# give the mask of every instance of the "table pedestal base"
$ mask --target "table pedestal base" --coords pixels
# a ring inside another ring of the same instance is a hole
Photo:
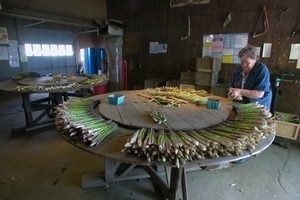
[[[151,178],[155,185],[158,186],[164,197],[170,200],[175,200],[179,199],[188,200],[187,186],[186,175],[186,169],[183,167],[170,167],[144,166],[140,166],[133,164],[128,164],[122,163],[118,161],[114,161],[110,159],[105,159],[105,173],[86,174],[82,176],[81,181],[81,189],[89,189],[108,186],[110,183],[129,180],[133,180],[145,178]],[[201,170],[201,168],[192,168],[187,170],[190,171]]]

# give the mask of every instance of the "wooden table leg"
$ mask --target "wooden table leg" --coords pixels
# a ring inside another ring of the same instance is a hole
[[[22,93],[22,99],[24,112],[26,121],[26,125],[29,126],[33,125],[32,109],[31,108],[30,102],[29,93]]]
[[[187,200],[188,198],[187,188],[186,175],[185,168],[183,167],[178,167],[180,168],[174,167],[172,167],[171,170],[171,175],[170,188],[170,192],[169,197],[170,195],[170,200],[176,200],[180,199]]]
[[[114,180],[114,172],[115,174],[114,165],[114,161],[113,161],[109,159],[105,159],[105,182],[110,183],[108,182],[113,182]]]
[[[120,161],[116,161],[109,159],[105,159],[105,172],[103,173],[86,174],[81,177],[81,185],[82,189],[88,189],[106,186],[107,185],[109,185],[109,183],[123,181],[130,180],[134,180],[144,178],[149,178],[150,176],[149,174],[145,173],[145,171],[141,169],[139,171],[135,171],[136,169],[134,171],[135,164],[131,164],[122,168],[123,166],[121,162]],[[122,169],[120,169],[121,166]]]
[[[150,166],[144,166],[145,171],[150,175],[152,179],[160,188],[165,196],[170,200],[177,200],[181,199],[186,200],[188,199],[187,188],[186,176],[184,167],[176,168],[178,167],[172,167],[171,170],[170,184],[166,183],[154,169]]]
[[[182,187],[182,192],[183,200],[187,200],[188,199],[187,184],[186,175],[186,171],[184,167],[182,170],[182,183],[181,181]]]

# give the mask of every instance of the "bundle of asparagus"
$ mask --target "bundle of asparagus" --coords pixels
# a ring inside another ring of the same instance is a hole
[[[159,124],[160,124],[164,123],[167,119],[165,113],[162,112],[157,110],[154,110],[150,112],[150,115],[155,122]]]
[[[99,102],[95,101],[91,99],[75,99],[64,102],[56,107],[55,115],[56,114],[55,120],[55,124],[57,128],[61,134],[66,134],[75,139],[86,143],[91,146],[95,146],[99,144],[104,139],[118,128],[117,124],[111,120],[105,120],[99,115],[94,112],[94,108]]]
[[[221,156],[235,155],[238,156],[243,154],[243,150],[253,151],[256,145],[269,134],[275,132],[275,125],[271,113],[265,110],[263,106],[254,103],[252,104],[242,105],[237,108],[236,119],[227,121],[215,127],[202,130],[194,130],[185,132],[181,131],[174,131],[170,130],[166,131],[162,130],[156,131],[152,129],[143,128],[138,130],[130,137],[128,139],[122,152],[133,154],[144,157],[149,161],[168,161],[175,162],[176,166],[178,167],[188,161],[203,159],[207,157],[214,158]]]

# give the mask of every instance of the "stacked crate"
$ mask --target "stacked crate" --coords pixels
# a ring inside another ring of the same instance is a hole
[[[166,81],[166,87],[175,87],[179,88],[180,86],[180,81],[176,80],[169,80],[171,81]]]
[[[194,72],[181,72],[180,80],[181,84],[187,84],[194,85],[196,89],[201,90],[206,90],[210,93],[213,86],[214,87],[218,82],[219,71],[221,70],[221,59],[217,58],[212,58],[208,57],[206,58],[197,58],[196,64],[196,68]]]
[[[145,80],[144,83],[144,89],[150,88],[154,88],[159,87],[162,85],[161,82],[161,80],[154,80],[148,79],[150,80]]]
[[[197,58],[196,67],[196,72],[195,85],[204,86],[213,86],[217,84],[218,82],[218,76],[219,72],[221,69],[221,59],[217,58],[212,58],[206,57],[208,58]]]

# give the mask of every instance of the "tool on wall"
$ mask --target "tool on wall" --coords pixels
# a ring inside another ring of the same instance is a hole
[[[293,31],[291,35],[292,35],[292,37],[296,36],[300,36],[300,27],[299,29],[300,25],[299,23],[300,19],[300,12],[298,12],[296,17],[295,20],[296,18],[295,22],[295,26]]]
[[[223,27],[226,27],[231,21],[231,15],[234,13],[230,12],[225,20],[223,24]]]
[[[190,35],[190,19],[189,15],[186,15],[186,16],[188,20],[188,34],[186,36],[182,36],[181,39],[182,40],[187,39]]]
[[[284,10],[279,14],[278,18],[278,22],[276,26],[279,26],[281,22],[284,15],[288,12],[289,12],[289,8],[285,8],[285,10]]]
[[[254,30],[253,38],[255,38],[263,35],[268,32],[269,28],[269,22],[267,14],[266,8],[264,5],[260,15],[259,19],[256,25],[255,32]],[[264,31],[260,33],[256,33],[258,28],[259,22],[261,22],[261,20],[263,21],[264,29]]]

